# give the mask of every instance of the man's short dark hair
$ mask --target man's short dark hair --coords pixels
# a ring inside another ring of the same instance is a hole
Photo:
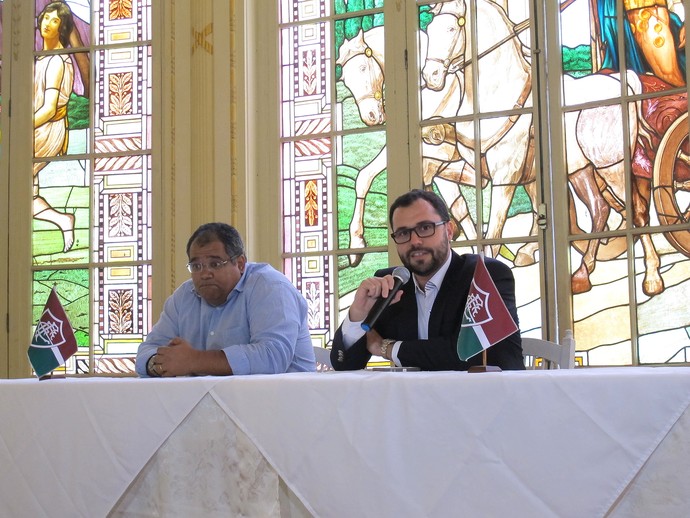
[[[449,221],[450,217],[447,206],[441,198],[432,191],[418,189],[414,189],[398,197],[389,208],[389,223],[392,230],[393,228],[393,224],[392,220],[394,212],[400,207],[408,207],[416,201],[420,199],[427,201],[434,209],[443,221]]]
[[[187,244],[186,251],[189,259],[191,246],[195,243],[200,246],[206,245],[213,241],[220,241],[223,245],[228,256],[233,259],[245,254],[243,241],[239,233],[233,226],[224,223],[214,222],[201,225],[190,237]]]

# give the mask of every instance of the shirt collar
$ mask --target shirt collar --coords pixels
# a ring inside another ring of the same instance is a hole
[[[426,285],[431,285],[437,288],[440,287],[447,272],[449,268],[453,253],[450,249],[447,259],[439,269],[427,282]],[[415,291],[422,294],[426,294],[426,291],[420,288],[415,275],[412,275],[415,288]]]

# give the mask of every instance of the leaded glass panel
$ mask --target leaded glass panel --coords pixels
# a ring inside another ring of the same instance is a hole
[[[281,118],[283,193],[283,230],[284,270],[302,292],[309,304],[310,326],[314,341],[329,343],[339,322],[334,317],[343,303],[342,299],[354,290],[364,274],[359,266],[365,255],[357,250],[370,246],[387,246],[385,208],[387,203],[385,133],[374,129],[384,124],[383,103],[383,40],[380,36],[370,48],[362,37],[366,30],[383,31],[382,1],[335,2],[335,13],[365,12],[361,15],[333,20],[330,2],[286,2],[281,2]],[[336,255],[338,250],[353,251]],[[343,282],[349,291],[340,290]]]
[[[287,216],[284,227],[286,262],[300,255],[298,235],[302,230],[298,208],[305,205],[304,189],[296,189],[298,139],[322,160],[324,173],[310,191],[331,197],[312,206],[329,206],[334,217],[323,230],[333,236],[332,246],[320,248],[326,256],[336,252],[338,275],[331,287],[340,320],[358,281],[376,269],[365,262],[376,256],[375,266],[386,265],[388,186],[403,181],[388,170],[390,139],[399,128],[387,128],[387,109],[407,109],[408,120],[418,119],[420,173],[412,162],[408,184],[435,190],[447,202],[456,228],[454,245],[471,252],[481,250],[509,264],[515,276],[521,328],[526,335],[541,335],[546,315],[551,323],[574,328],[580,365],[651,364],[686,361],[688,329],[681,311],[663,315],[669,297],[687,302],[690,249],[690,178],[683,5],[680,0],[654,1],[573,0],[545,8],[545,14],[560,14],[557,39],[546,30],[546,45],[561,44],[560,59],[533,52],[534,36],[545,33],[530,1],[455,0],[417,3],[417,65],[409,74],[419,78],[416,107],[386,104],[386,41],[411,23],[388,8],[384,25],[382,1],[281,2],[282,70],[300,63],[296,51],[302,26],[318,25],[320,57],[302,60],[324,72],[319,125],[311,123],[303,138],[286,122],[298,112],[296,95],[306,74],[282,74],[284,175],[283,202]],[[547,297],[559,300],[558,315],[549,314]],[[565,279],[548,279],[550,269]],[[666,344],[654,352],[654,338]]]
[[[471,245],[470,252],[482,251],[510,265],[520,290],[516,292],[521,328],[526,335],[541,336],[542,322],[540,264],[537,220],[538,210],[536,160],[539,144],[535,139],[532,64],[529,2],[513,1],[501,4],[485,0],[469,1],[455,0],[418,6],[419,35],[417,48],[421,74],[419,93],[423,185],[441,195],[448,205],[456,230],[454,236],[457,242]]]
[[[77,0],[54,3],[36,0],[35,7],[39,24],[36,39],[34,94],[36,132],[34,138],[34,191],[33,210],[34,308],[42,307],[54,282],[79,340],[79,352],[66,366],[67,374],[132,373],[137,348],[150,326],[152,168],[151,163],[152,72],[150,0]]]
[[[575,334],[585,365],[652,364],[685,362],[690,321],[672,307],[679,301],[685,307],[690,295],[690,273],[687,266],[690,256],[690,232],[687,219],[688,135],[685,53],[683,49],[684,13],[681,2],[626,2],[575,0],[561,14],[564,113],[569,204],[573,306],[575,313]],[[592,232],[599,239],[581,239]],[[583,344],[597,344],[592,351]],[[647,232],[661,225],[664,230]]]

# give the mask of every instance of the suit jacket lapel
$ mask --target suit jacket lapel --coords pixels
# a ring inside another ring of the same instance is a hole
[[[452,256],[450,264],[442,283],[432,309],[429,321],[429,337],[434,337],[447,334],[448,330],[444,328],[444,322],[452,322],[454,327],[457,323],[457,315],[460,310],[459,305],[464,305],[469,287],[467,283],[462,281],[463,276],[465,276],[466,256],[460,256],[456,253],[451,251]],[[470,272],[470,279],[473,272]],[[465,293],[459,293],[460,290]]]

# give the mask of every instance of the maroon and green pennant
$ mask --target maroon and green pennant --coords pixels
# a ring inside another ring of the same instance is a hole
[[[473,278],[464,311],[461,329],[457,342],[457,353],[460,360],[465,361],[516,332],[518,328],[507,308],[487,269],[482,254],[477,262]]]
[[[53,287],[47,301],[43,312],[37,324],[28,352],[29,360],[38,378],[42,377],[58,367],[64,364],[67,359],[77,352],[77,342],[70,322],[58,297],[55,287]]]

